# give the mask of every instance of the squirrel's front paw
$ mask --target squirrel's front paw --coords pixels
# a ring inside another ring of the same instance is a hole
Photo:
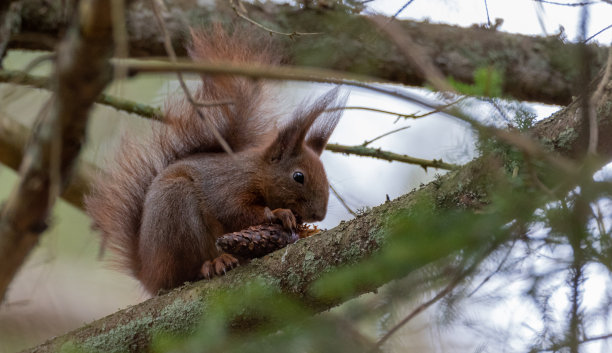
[[[223,275],[228,271],[232,269],[238,265],[239,261],[233,256],[226,253],[224,253],[219,256],[211,261],[206,261],[202,266],[201,273],[205,279],[211,279],[215,275],[219,276]]]
[[[278,208],[274,210],[270,210],[267,206],[265,209],[265,216],[271,224],[276,222],[282,224],[285,229],[292,231],[296,230],[297,226],[296,218],[293,213],[290,209],[286,209]]]

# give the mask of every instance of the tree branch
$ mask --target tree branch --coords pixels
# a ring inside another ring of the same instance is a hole
[[[427,160],[408,156],[373,148],[369,148],[365,146],[348,146],[337,144],[328,144],[325,149],[333,152],[356,155],[375,158],[390,161],[396,161],[411,164],[419,165],[425,169],[429,167],[449,170],[458,167],[452,164],[446,163],[441,160]],[[138,115],[145,118],[162,121],[163,118],[161,110],[131,101],[103,94],[95,101],[100,104],[106,105],[125,112]],[[0,82],[21,84],[39,88],[46,88],[49,80],[45,78],[33,76],[22,72],[6,71],[0,70]],[[442,106],[431,111],[420,115],[401,115],[401,117],[420,118],[441,111],[455,103]],[[19,159],[18,155],[13,154],[4,156],[6,160]],[[359,107],[362,109],[368,109],[380,112],[386,112],[381,110]],[[250,67],[246,67],[243,71],[250,74]],[[78,205],[82,204],[80,200],[71,200]],[[8,144],[15,138],[7,138]],[[222,69],[223,65],[213,65]],[[305,74],[301,76],[305,79],[309,77]],[[13,150],[19,149],[19,146],[14,146]],[[0,162],[3,162],[3,157],[0,155]],[[230,68],[226,68],[228,71],[233,72]],[[17,127],[18,131],[13,133],[21,133]],[[289,75],[286,77],[295,77]],[[253,73],[257,74],[258,70]],[[7,123],[9,127],[12,125]]]
[[[0,163],[14,170],[18,170],[24,155],[24,147],[30,134],[28,128],[9,118],[0,117]],[[60,196],[69,203],[78,208],[83,209],[83,196],[87,193],[90,188],[90,181],[93,175],[100,172],[96,166],[90,163],[83,161],[79,161],[77,170],[73,174],[68,185],[62,192]]]
[[[31,250],[36,244],[41,233],[45,231],[47,218],[58,194],[69,181],[75,161],[79,153],[84,138],[89,110],[97,97],[112,78],[112,69],[108,61],[112,53],[111,20],[109,4],[108,0],[83,0],[80,7],[79,17],[75,18],[74,27],[58,49],[54,78],[55,82],[53,95],[41,115],[41,119],[35,129],[20,167],[20,182],[0,211],[0,258],[4,259],[0,271],[0,301],[4,299],[9,283]]]
[[[98,97],[94,102],[105,105],[124,112],[155,120],[163,120],[162,111],[159,109],[143,104],[102,93]],[[19,71],[0,70],[0,82],[27,86],[44,89],[49,89],[50,81],[48,77],[34,76],[25,72]]]
[[[498,170],[490,161],[480,158],[460,168],[421,188],[375,208],[359,217],[287,247],[230,272],[226,276],[190,284],[114,314],[32,349],[27,352],[58,352],[64,344],[81,347],[86,351],[145,351],[149,345],[153,333],[162,331],[176,334],[190,332],[205,312],[210,294],[219,289],[228,289],[258,279],[292,296],[316,311],[322,311],[337,305],[340,300],[321,300],[310,295],[311,285],[326,272],[364,259],[380,248],[394,213],[409,209],[419,200],[431,200],[432,204],[440,205],[440,200],[447,200],[441,207],[449,205],[469,208],[488,202],[487,177]],[[581,159],[585,154],[589,138],[588,122],[581,121],[580,102],[575,102],[534,127],[531,134],[556,152],[569,158]],[[599,162],[600,166],[612,160],[612,84],[607,81],[602,95],[595,108],[600,124],[600,135],[608,137],[600,139],[598,151],[603,158]],[[373,290],[384,283],[364,283],[355,295]]]
[[[436,70],[461,82],[473,84],[475,69],[491,66],[500,71],[504,77],[503,94],[519,99],[562,105],[570,104],[572,96],[579,95],[571,87],[578,74],[574,60],[577,45],[565,42],[557,36],[545,37],[534,37],[512,34],[481,28],[462,28],[448,25],[396,20],[406,34],[421,48],[423,60],[433,63]],[[300,9],[297,5],[279,4],[256,5],[244,3],[250,18],[258,22],[264,22],[284,33],[317,32],[322,35],[300,37],[292,39],[282,36],[275,37],[285,48],[289,64],[364,74],[381,79],[416,86],[424,85],[424,78],[420,70],[410,63],[395,44],[375,29],[373,24],[361,15],[350,14],[341,6],[325,10]],[[21,33],[14,36],[10,44],[11,48],[42,49],[52,50],[57,37],[63,30],[63,12],[58,0],[23,0]],[[184,48],[186,25],[201,26],[215,21],[230,22],[237,17],[227,1],[220,1],[198,6],[193,1],[171,0],[165,2],[171,15],[166,18],[166,24],[176,48]],[[144,0],[133,2],[127,13],[130,54],[137,56],[165,56],[162,37],[151,23],[155,22],[154,14]],[[596,65],[604,65],[606,49],[592,46],[596,54]],[[186,55],[183,49],[177,54]]]

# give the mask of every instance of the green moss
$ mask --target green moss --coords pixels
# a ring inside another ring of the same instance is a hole
[[[555,142],[558,147],[562,149],[570,149],[572,143],[577,139],[578,135],[574,128],[570,127],[568,127],[563,131],[559,134]]]
[[[202,301],[196,300],[185,300],[181,298],[177,298],[170,304],[165,306],[161,311],[159,316],[165,319],[158,321],[164,325],[156,327],[156,330],[162,330],[168,332],[172,332],[183,333],[186,327],[195,327],[195,325],[201,318],[205,312],[205,308]]]
[[[82,353],[86,352],[72,341],[68,341],[63,344],[62,345],[57,352],[62,353]]]
[[[78,349],[88,352],[102,352],[116,353],[125,352],[126,343],[131,341],[136,342],[140,341],[139,336],[143,334],[153,324],[154,320],[152,316],[147,315],[139,318],[134,318],[124,325],[119,325],[103,334],[91,337],[78,345]]]
[[[286,287],[291,290],[289,291],[295,292],[299,291],[300,288],[303,280],[301,276],[292,269],[289,269],[287,272],[286,277],[285,275]]]
[[[608,100],[607,101],[598,107],[596,113],[600,122],[606,121],[610,120],[609,117],[612,116],[612,101]]]

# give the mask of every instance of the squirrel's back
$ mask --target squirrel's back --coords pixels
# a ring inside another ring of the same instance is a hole
[[[197,114],[194,107],[181,94],[166,100],[164,123],[152,123],[152,135],[136,143],[132,137],[125,136],[113,160],[108,165],[108,169],[95,178],[91,193],[84,198],[87,211],[102,234],[102,246],[107,247],[116,253],[119,266],[127,269],[136,276],[141,268],[138,253],[139,230],[146,194],[155,177],[175,161],[195,153],[206,152],[223,152],[221,145]],[[265,141],[264,135],[269,134],[273,128],[272,116],[264,82],[236,76],[218,75],[214,76],[203,76],[200,84],[192,93],[196,102],[204,106],[200,108],[205,118],[209,120],[234,151],[239,151]],[[188,52],[194,61],[206,61],[274,65],[279,63],[280,59],[270,40],[264,36],[257,36],[245,30],[235,30],[230,34],[217,25],[207,30],[191,30],[192,42]],[[216,102],[223,102],[227,104],[209,105]]]

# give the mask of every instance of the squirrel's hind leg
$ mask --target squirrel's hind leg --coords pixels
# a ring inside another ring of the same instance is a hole
[[[138,278],[150,293],[155,294],[161,289],[171,289],[179,286],[188,281],[194,281],[201,278],[201,268],[204,261],[216,259],[219,254],[215,244],[216,234],[221,232],[221,225],[203,214],[201,210],[202,206],[194,180],[190,176],[190,168],[183,166],[177,166],[165,170],[152,184],[147,194],[143,210],[138,249],[141,262],[141,267]]]

